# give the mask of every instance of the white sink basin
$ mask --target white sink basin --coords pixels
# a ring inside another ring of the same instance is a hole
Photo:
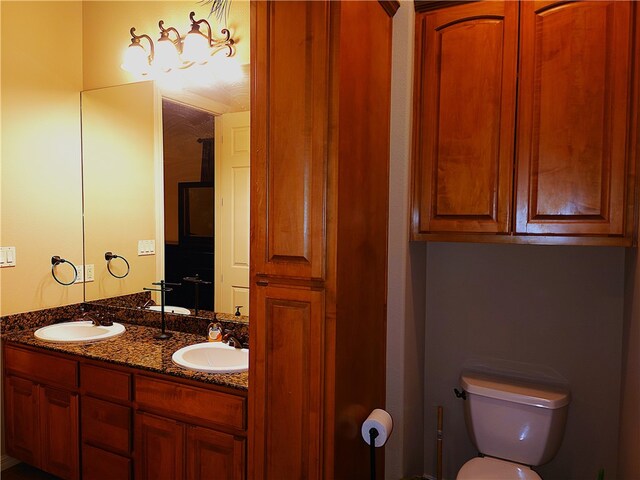
[[[190,315],[190,310],[183,307],[175,306],[166,306],[166,304],[164,309],[166,313],[170,313],[186,315]],[[159,305],[154,305],[147,308],[150,310],[160,312],[161,310],[161,306]]]
[[[77,321],[56,324],[40,328],[34,332],[36,338],[43,341],[59,343],[80,343],[93,342],[111,338],[124,333],[125,327],[121,324],[115,323],[111,326],[96,326],[90,321]]]
[[[214,373],[234,373],[248,371],[248,349],[237,349],[221,342],[206,342],[188,346],[178,350],[173,354],[172,359],[177,365],[191,370]]]

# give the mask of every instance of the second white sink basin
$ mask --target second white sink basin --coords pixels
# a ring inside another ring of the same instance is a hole
[[[237,349],[221,342],[205,342],[184,347],[176,351],[172,356],[172,360],[178,365],[191,370],[214,373],[234,373],[248,371],[248,349]]]
[[[190,310],[183,307],[175,306],[165,306],[165,309],[164,309],[166,313],[170,313],[186,315],[190,315],[191,314]],[[149,307],[148,308],[148,309],[154,311],[161,312],[161,306],[159,305],[154,305]]]
[[[55,324],[40,328],[34,332],[35,337],[40,340],[57,343],[78,343],[93,342],[111,338],[124,333],[125,327],[121,324],[115,323],[111,326],[96,326],[90,321],[76,321]]]

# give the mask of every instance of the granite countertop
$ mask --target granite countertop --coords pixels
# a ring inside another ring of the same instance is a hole
[[[159,333],[158,328],[124,323],[126,330],[122,335],[109,339],[93,343],[77,344],[70,344],[46,342],[36,339],[33,333],[37,328],[3,333],[1,338],[6,342],[37,347],[47,350],[55,351],[126,366],[139,369],[241,390],[248,391],[248,372],[225,374],[218,374],[198,372],[185,369],[174,364],[171,359],[173,353],[182,347],[205,341],[205,336],[172,331],[172,338],[165,340],[158,340],[153,337]]]

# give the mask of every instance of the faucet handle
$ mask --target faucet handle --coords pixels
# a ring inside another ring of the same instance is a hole
[[[243,344],[231,333],[226,333],[228,334],[224,335],[222,341],[230,346],[232,346],[237,349],[241,349],[243,348]]]

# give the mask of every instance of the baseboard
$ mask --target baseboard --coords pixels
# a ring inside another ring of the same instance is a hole
[[[5,454],[0,457],[0,470],[4,471],[5,470],[14,466],[21,462],[18,460]]]

